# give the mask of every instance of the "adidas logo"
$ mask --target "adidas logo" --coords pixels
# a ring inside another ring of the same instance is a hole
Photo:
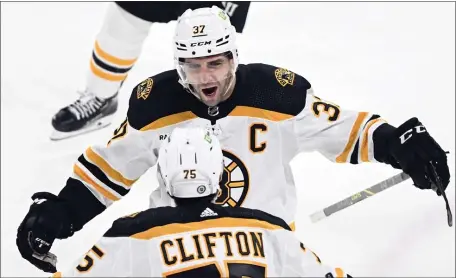
[[[207,217],[212,216],[216,216],[219,215],[212,210],[210,208],[206,208],[201,214],[200,217]]]

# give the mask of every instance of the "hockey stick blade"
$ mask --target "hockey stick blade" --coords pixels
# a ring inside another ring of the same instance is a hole
[[[351,206],[372,196],[406,180],[411,177],[403,172],[398,174],[380,182],[370,187],[356,193],[344,199],[310,215],[310,218],[313,224],[314,223],[320,220]]]
[[[438,175],[434,165],[431,163],[429,163],[432,170],[432,173],[436,182],[436,185],[442,196],[443,197],[446,204],[447,216],[447,220],[449,227],[452,227],[453,224],[452,215],[451,209],[445,192],[443,189],[443,185],[439,175]]]

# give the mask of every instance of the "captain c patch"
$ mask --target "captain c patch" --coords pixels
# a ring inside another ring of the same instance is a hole
[[[146,100],[147,99],[149,95],[153,85],[153,81],[151,78],[147,78],[147,79],[140,83],[137,88],[137,98],[140,99]]]
[[[287,69],[279,68],[275,70],[275,76],[280,85],[284,87],[287,85],[293,85],[295,74]]]

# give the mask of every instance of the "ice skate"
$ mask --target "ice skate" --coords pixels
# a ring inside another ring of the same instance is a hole
[[[51,140],[59,140],[68,138],[100,129],[105,127],[110,124],[118,106],[117,94],[110,98],[106,99],[102,99],[87,91],[79,92],[80,98],[73,103],[63,108],[53,116],[52,125],[54,129],[50,137]]]

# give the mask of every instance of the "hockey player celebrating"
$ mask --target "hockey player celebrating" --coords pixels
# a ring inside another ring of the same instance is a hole
[[[339,268],[333,269],[321,264],[318,257],[298,240],[287,224],[281,219],[259,210],[237,207],[224,207],[213,203],[220,189],[219,180],[224,170],[222,149],[217,138],[202,128],[176,128],[163,144],[160,150],[157,163],[159,180],[177,206],[170,206],[150,209],[133,215],[118,219],[107,232],[69,271],[55,274],[56,277],[224,277],[345,277],[343,270]]]
[[[297,153],[318,151],[331,161],[341,163],[382,162],[401,169],[412,177],[415,186],[421,189],[436,189],[437,178],[446,190],[450,177],[446,154],[417,118],[412,118],[396,128],[388,124],[374,113],[350,111],[316,97],[309,82],[303,77],[286,69],[263,64],[239,64],[235,39],[236,33],[226,13],[216,7],[185,11],[178,22],[174,38],[175,62],[176,68],[146,79],[134,88],[130,100],[127,118],[114,133],[109,142],[89,147],[74,164],[74,172],[57,196],[42,193],[31,196],[36,201],[18,229],[17,244],[23,257],[45,271],[52,269],[45,260],[35,258],[32,254],[47,254],[54,240],[69,237],[113,203],[127,194],[136,180],[157,162],[160,146],[174,128],[193,126],[208,128],[219,138],[225,159],[225,167],[216,203],[224,206],[256,208],[279,217],[293,228],[297,203],[295,185],[289,163]],[[172,201],[162,185],[151,194],[151,207],[171,205]]]
[[[92,53],[84,91],[80,92],[80,98],[73,103],[60,109],[54,116],[52,120],[53,132],[50,136],[51,140],[60,140],[99,129],[109,125],[118,106],[118,93],[129,72],[135,65],[152,24],[157,23],[167,23],[176,19],[188,8],[195,9],[215,5],[223,9],[229,16],[238,33],[242,33],[245,25],[248,12],[251,2],[209,1],[146,1],[142,2],[134,1],[121,1],[109,4],[102,26],[97,35]]]

